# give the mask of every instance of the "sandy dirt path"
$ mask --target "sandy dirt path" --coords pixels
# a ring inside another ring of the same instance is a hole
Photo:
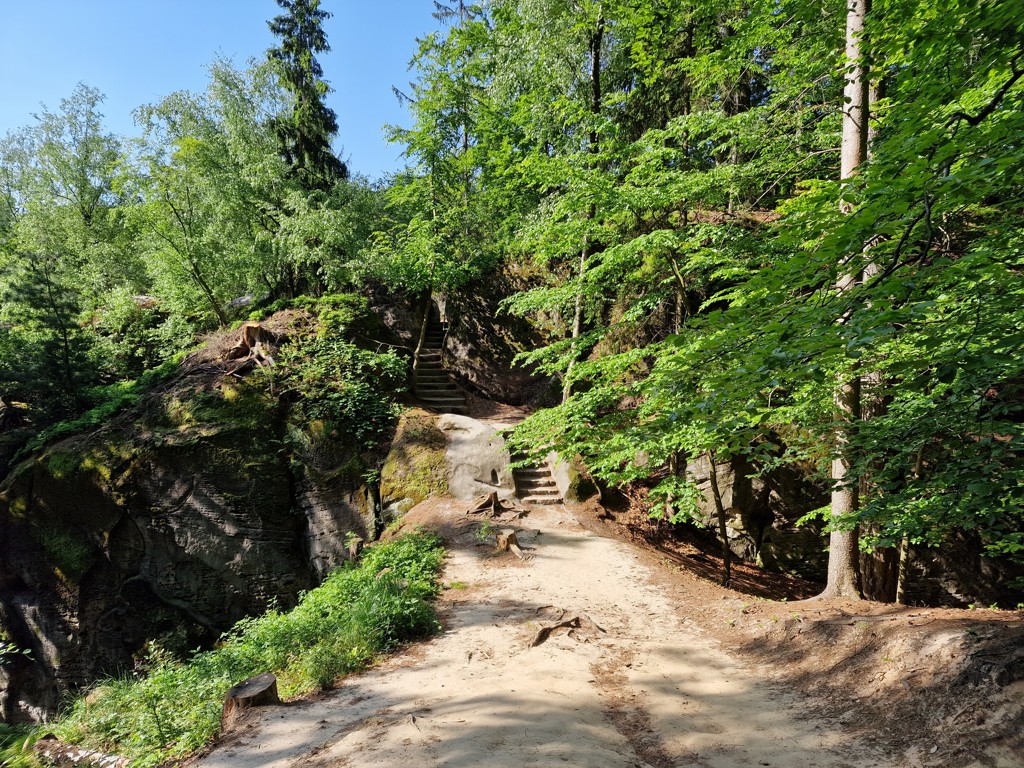
[[[677,618],[675,606],[686,595],[673,595],[652,581],[649,567],[630,545],[588,532],[562,507],[535,509],[518,523],[519,539],[532,557],[523,563],[509,553],[497,556],[466,527],[463,503],[435,504],[434,517],[456,533],[444,579],[450,586],[440,603],[446,631],[367,673],[347,679],[331,696],[263,711],[245,730],[231,736],[196,763],[204,768],[355,766],[359,768],[581,766],[605,768],[778,766],[787,768],[892,766],[899,763],[846,731],[841,724],[817,720],[809,704],[791,693],[762,681],[739,660],[728,655],[697,628]],[[531,647],[541,628],[578,615],[580,626],[555,629],[541,644]]]

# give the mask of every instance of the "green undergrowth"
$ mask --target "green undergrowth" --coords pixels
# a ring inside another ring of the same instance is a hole
[[[102,426],[112,417],[123,410],[137,404],[148,390],[169,378],[178,370],[186,353],[181,351],[156,367],[147,371],[137,379],[91,388],[86,395],[94,405],[79,416],[52,424],[33,437],[15,457],[15,461],[22,459],[57,440]]]
[[[232,685],[259,673],[273,671],[278,677],[279,692],[287,698],[331,687],[338,677],[363,668],[400,643],[430,634],[440,628],[429,600],[436,595],[444,553],[439,539],[431,534],[415,533],[368,548],[359,564],[335,570],[322,585],[302,595],[298,605],[290,611],[271,610],[261,616],[240,621],[213,650],[195,654],[188,662],[181,662],[159,648],[151,649],[145,661],[149,671],[140,676],[104,681],[76,702],[52,730],[62,740],[131,758],[133,766],[151,766],[179,758],[202,747],[217,733],[224,694]]]
[[[0,723],[0,765],[4,768],[39,768],[40,764],[33,756],[32,745],[38,737],[38,732],[26,726],[14,726],[4,723]]]

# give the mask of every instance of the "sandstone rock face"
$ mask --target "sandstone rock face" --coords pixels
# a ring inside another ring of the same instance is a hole
[[[488,278],[486,284],[475,283],[445,298],[445,315],[450,327],[446,341],[446,362],[461,384],[491,400],[514,405],[535,404],[554,404],[561,391],[546,378],[533,375],[528,369],[514,364],[513,359],[520,353],[544,345],[543,339],[532,325],[524,320],[498,311],[501,298],[511,295],[524,286],[509,275],[497,274]]]
[[[468,501],[493,493],[501,500],[507,500],[515,496],[515,484],[509,467],[510,459],[508,450],[502,437],[492,426],[468,417],[455,414],[444,414],[438,417],[438,425],[447,438],[447,450],[446,455],[449,492],[455,498]]]
[[[101,430],[57,443],[40,456],[18,467],[0,488],[0,637],[32,653],[0,659],[0,721],[37,720],[54,711],[62,694],[103,676],[129,673],[149,641],[181,654],[213,640],[244,616],[260,612],[273,602],[286,607],[346,557],[345,538],[350,532],[368,540],[374,532],[374,508],[344,436],[326,436],[298,446],[288,435],[296,430],[267,385],[246,385],[243,391],[223,379],[193,372]]]
[[[438,423],[438,416],[421,409],[414,409],[404,412],[400,419],[388,453],[381,470],[380,491],[384,520],[388,522],[394,520],[430,496],[449,496],[447,455],[448,439]]]
[[[813,580],[822,580],[828,559],[819,526],[796,526],[796,520],[827,502],[822,490],[810,483],[793,468],[783,467],[764,477],[754,477],[755,469],[741,457],[728,462],[722,462],[717,465],[718,482],[728,517],[727,528],[731,550],[746,561],[759,563],[772,570],[790,573]],[[718,524],[710,487],[710,465],[705,455],[688,464],[688,473],[694,478],[703,494],[700,510],[703,523],[712,529]]]

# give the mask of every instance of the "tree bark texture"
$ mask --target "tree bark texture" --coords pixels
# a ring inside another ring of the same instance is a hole
[[[848,0],[846,26],[846,62],[841,153],[841,180],[852,178],[866,159],[868,146],[869,86],[862,46],[864,39],[865,21],[871,0]],[[836,436],[836,456],[832,463],[832,477],[831,514],[833,523],[856,514],[859,508],[859,483],[848,481],[850,462],[846,449],[849,433],[860,417],[860,379],[856,376],[838,385],[834,398],[839,423]],[[833,530],[830,535],[829,556],[826,587],[821,596],[860,599],[860,591],[857,581],[857,534],[855,530]],[[862,279],[859,271],[851,270],[839,279],[836,288],[841,294],[854,288]],[[853,204],[843,199],[839,204],[845,213],[851,212]]]

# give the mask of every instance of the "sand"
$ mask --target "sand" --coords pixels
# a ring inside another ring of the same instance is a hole
[[[194,763],[205,768],[356,766],[362,768],[590,766],[605,768],[778,766],[788,768],[889,766],[899,764],[878,745],[862,741],[842,723],[817,720],[810,704],[794,692],[768,682],[691,623],[678,619],[678,601],[687,599],[651,576],[649,560],[629,544],[584,530],[566,507],[534,508],[514,526],[530,559],[523,561],[480,540],[463,502],[431,500],[409,518],[440,526],[450,538],[451,552],[443,579],[448,587],[439,602],[445,630],[434,639],[412,646],[371,671],[343,681],[337,690],[314,700],[265,709]],[[543,628],[578,618],[579,627],[555,627],[542,643],[532,646]]]

